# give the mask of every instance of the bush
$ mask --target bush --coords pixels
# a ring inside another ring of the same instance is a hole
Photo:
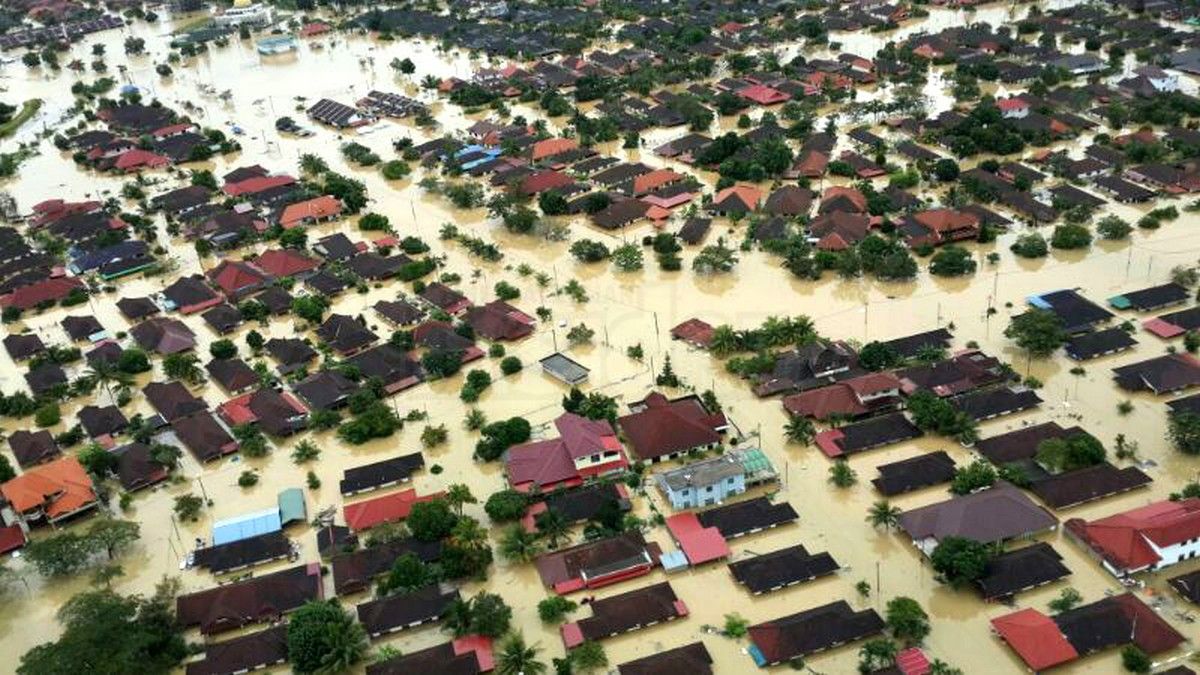
[[[58,404],[51,402],[45,404],[38,408],[35,414],[35,424],[39,427],[49,427],[59,423],[61,419],[61,412]]]
[[[1103,218],[1097,223],[1096,228],[1101,237],[1107,240],[1122,240],[1128,238],[1132,230],[1128,222],[1114,215],[1110,215]]]
[[[540,601],[537,606],[538,614],[542,622],[553,624],[558,624],[562,622],[567,614],[574,611],[578,606],[576,603],[564,597],[555,594]]]
[[[248,488],[256,485],[259,481],[259,477],[255,472],[248,470],[241,472],[237,482],[239,486],[243,488]]]
[[[1046,240],[1040,233],[1033,232],[1019,236],[1017,240],[1010,246],[1010,250],[1016,255],[1023,258],[1040,258],[1048,255],[1048,246]]]
[[[381,172],[385,179],[390,180],[399,180],[408,176],[411,170],[408,164],[401,160],[392,160],[385,163],[381,168]]]
[[[965,248],[955,245],[947,245],[938,250],[932,257],[929,266],[930,273],[937,276],[961,276],[974,273],[977,266],[976,262]]]
[[[500,365],[501,372],[505,375],[511,375],[520,371],[523,367],[521,360],[515,356],[508,356],[501,360]]]
[[[388,217],[381,214],[373,213],[369,213],[362,216],[358,222],[358,229],[365,231],[390,231],[390,222]]]
[[[1064,224],[1056,227],[1050,241],[1052,247],[1057,249],[1068,250],[1087,248],[1092,243],[1092,233],[1085,226],[1074,224]]]
[[[500,491],[491,495],[485,503],[484,510],[493,522],[500,523],[515,521],[523,516],[529,503],[529,497],[523,493],[510,489]]]
[[[587,239],[581,239],[574,242],[569,249],[571,255],[581,262],[590,263],[602,261],[610,256],[610,252],[607,246],[601,242]]]
[[[238,350],[235,343],[228,339],[221,339],[213,342],[210,346],[210,354],[217,359],[229,359],[235,357]]]

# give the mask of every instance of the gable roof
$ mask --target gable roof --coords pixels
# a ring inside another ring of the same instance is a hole
[[[1019,489],[1006,482],[1001,481],[991,488],[904,512],[899,519],[899,526],[916,541],[931,538],[937,541],[954,536],[971,539],[983,543],[997,542],[1053,528],[1058,524],[1057,519],[1043,508],[1037,505]]]
[[[723,412],[710,413],[696,397],[688,397],[671,401],[661,394],[655,392],[646,397],[643,410],[619,418],[617,422],[638,457],[642,459],[652,459],[714,444],[720,441],[720,433],[728,424]]]
[[[1070,519],[1065,524],[1068,530],[1120,573],[1132,573],[1158,564],[1161,560],[1158,550],[1200,537],[1200,498],[1191,498],[1178,501],[1161,501],[1096,520]]]
[[[47,518],[52,521],[79,511],[97,503],[97,498],[90,476],[74,456],[68,456],[27,469],[21,474],[0,485],[0,492],[16,511],[24,513],[41,507]]]

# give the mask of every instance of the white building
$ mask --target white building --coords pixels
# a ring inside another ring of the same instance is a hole
[[[220,27],[261,26],[270,24],[273,19],[273,10],[271,6],[259,3],[255,3],[242,6],[234,6],[214,16],[214,23]]]

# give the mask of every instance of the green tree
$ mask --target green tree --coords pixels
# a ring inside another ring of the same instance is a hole
[[[199,514],[204,505],[204,500],[193,494],[189,493],[184,495],[175,496],[173,509],[176,515],[180,520],[192,522],[198,520]]]
[[[97,550],[103,550],[110,561],[140,538],[140,525],[135,522],[119,520],[109,517],[103,517],[92,522],[86,532],[86,537]]]
[[[1189,412],[1177,412],[1169,415],[1167,436],[1177,450],[1185,454],[1195,456],[1200,454],[1200,414]]]
[[[430,566],[410,552],[396,559],[386,577],[380,581],[378,590],[380,595],[386,595],[392,593],[409,593],[421,589],[436,580],[436,575]]]
[[[588,672],[603,668],[608,665],[608,659],[602,645],[598,642],[591,640],[587,640],[570,651],[569,658],[573,666],[577,671]]]
[[[971,274],[975,272],[977,265],[976,261],[972,258],[971,253],[961,246],[953,245],[946,245],[938,250],[931,258],[929,266],[930,273],[936,276],[961,276]]]
[[[812,421],[805,417],[798,415],[792,415],[784,428],[785,436],[789,442],[806,446],[811,445],[816,435],[815,427]]]
[[[888,500],[880,500],[873,503],[868,511],[867,520],[874,528],[883,527],[886,531],[897,525],[902,511],[897,507],[891,505]]]
[[[301,464],[313,461],[319,458],[321,451],[319,447],[312,441],[308,439],[304,439],[296,445],[291,454],[294,463]]]
[[[364,658],[369,648],[369,642],[365,631],[352,615],[342,609],[336,600],[310,601],[292,613],[287,624],[288,660],[291,667],[296,673],[337,673],[347,671]]]
[[[1049,356],[1065,342],[1068,337],[1062,319],[1052,311],[1038,308],[1031,308],[1024,313],[1014,316],[1003,334],[1013,340],[1032,357],[1043,358]]]
[[[965,495],[993,485],[997,479],[997,473],[989,462],[982,460],[975,460],[970,465],[956,469],[951,485],[951,492],[957,495]]]
[[[527,531],[521,523],[514,523],[504,530],[499,546],[500,555],[509,561],[521,563],[529,563],[542,553],[542,546],[536,534]]]
[[[219,339],[210,344],[209,350],[212,357],[216,359],[230,359],[236,356],[238,350],[237,346],[232,340],[226,339]]]
[[[1057,614],[1071,610],[1084,600],[1082,596],[1074,587],[1069,587],[1062,590],[1059,595],[1048,603],[1049,608],[1053,613]]]
[[[889,668],[894,665],[897,652],[897,646],[892,640],[884,638],[878,638],[867,641],[860,649],[858,671],[864,675]]]
[[[42,577],[58,577],[76,574],[91,565],[95,551],[95,547],[88,537],[69,531],[64,531],[50,536],[30,541],[23,550],[24,557],[37,571]]]
[[[1149,673],[1153,665],[1152,661],[1146,653],[1136,645],[1128,645],[1121,649],[1121,659],[1124,669],[1129,672],[1136,673]]]
[[[854,485],[857,481],[857,474],[849,465],[845,460],[837,460],[829,467],[829,482],[839,488],[848,488]]]
[[[984,544],[967,538],[951,536],[941,539],[931,556],[931,565],[944,581],[957,589],[972,583],[982,577],[992,556],[989,548]]]
[[[931,629],[928,616],[918,602],[908,597],[896,597],[888,602],[886,609],[886,622],[894,637],[910,646],[918,644],[930,633]]]
[[[539,617],[543,623],[554,624],[558,624],[562,622],[567,614],[576,610],[578,606],[576,603],[560,595],[553,595],[539,601],[537,608]]]
[[[737,639],[747,635],[750,622],[739,614],[735,613],[729,613],[724,615],[724,633],[728,636]]]
[[[448,536],[453,529],[458,519],[444,499],[437,499],[427,502],[419,502],[414,504],[406,521],[410,531],[415,539],[428,542],[441,540]]]
[[[447,488],[445,498],[446,502],[453,508],[457,515],[462,516],[463,507],[468,504],[477,504],[478,500],[472,493],[468,486],[460,483],[451,485]]]
[[[200,366],[198,357],[193,353],[184,352],[167,355],[163,362],[164,373],[169,379],[186,381],[194,385],[202,383],[205,379],[204,372]]]
[[[613,250],[612,255],[613,265],[619,270],[625,272],[630,272],[642,269],[644,260],[644,255],[642,249],[634,243],[627,243]]]
[[[515,633],[508,636],[501,644],[495,660],[495,671],[497,675],[540,675],[547,671],[547,666],[537,658],[540,650],[536,645],[528,645],[521,633]]]
[[[22,675],[63,675],[84,672],[100,675],[147,675],[172,672],[189,652],[174,612],[177,583],[164,581],[150,598],[117,595],[110,590],[94,590],[75,595],[59,609],[57,616],[63,630],[57,639],[38,645],[22,656],[16,671]]]
[[[509,489],[493,493],[486,501],[484,509],[491,520],[498,523],[510,522],[519,518],[524,514],[529,502],[529,498],[526,494]]]
[[[512,610],[499,595],[481,592],[471,599],[471,617],[470,632],[492,638],[498,638],[508,632],[512,616]]]
[[[539,534],[547,540],[551,549],[556,549],[562,539],[568,535],[570,525],[561,513],[553,509],[548,509],[535,516],[535,525]]]

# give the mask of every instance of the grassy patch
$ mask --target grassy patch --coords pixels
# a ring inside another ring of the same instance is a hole
[[[24,102],[20,111],[16,114],[6,123],[0,125],[0,138],[6,137],[12,134],[21,126],[38,112],[42,104],[42,100],[34,98]]]

